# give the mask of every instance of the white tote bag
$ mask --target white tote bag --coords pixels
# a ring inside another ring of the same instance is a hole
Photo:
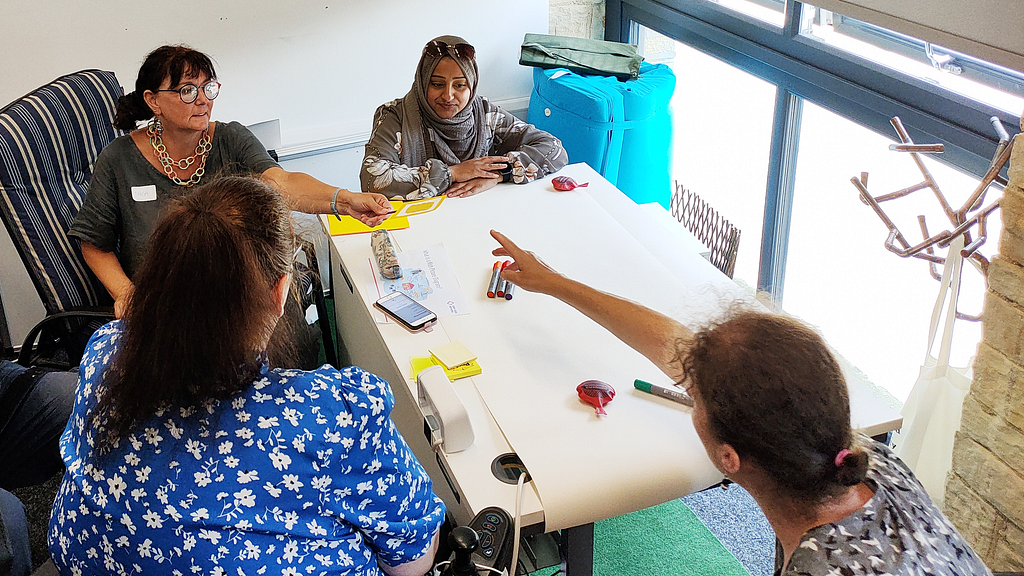
[[[931,319],[926,357],[918,378],[902,411],[903,421],[902,429],[894,435],[892,440],[896,453],[913,471],[936,505],[942,507],[946,477],[951,468],[954,437],[960,425],[963,400],[969,390],[972,378],[972,367],[958,368],[948,365],[963,262],[960,252],[965,242],[962,234],[951,243],[941,279],[941,286]],[[932,351],[941,322],[942,330],[938,357],[932,356]]]

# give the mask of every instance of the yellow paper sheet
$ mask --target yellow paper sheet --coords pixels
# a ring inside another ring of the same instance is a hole
[[[406,217],[430,212],[438,208],[446,197],[444,194],[421,200],[404,202],[398,201],[392,201],[392,205],[396,211],[396,216],[401,217]]]
[[[328,218],[331,236],[357,234],[371,232],[375,230],[396,230],[408,228],[409,226],[408,218],[400,217],[398,218],[390,217],[377,227],[371,228],[353,217],[344,215],[339,219],[332,216]]]
[[[340,218],[328,218],[331,236],[366,233],[381,229],[388,230],[396,230],[409,228],[408,216],[426,213],[437,209],[446,197],[442,195],[426,199],[407,202],[399,200],[389,200],[396,213],[380,224],[372,229],[353,217],[345,215]]]

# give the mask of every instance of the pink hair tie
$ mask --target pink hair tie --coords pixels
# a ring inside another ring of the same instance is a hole
[[[837,468],[842,466],[845,459],[851,452],[847,449],[842,449],[844,450],[839,451],[834,460],[834,463]]]

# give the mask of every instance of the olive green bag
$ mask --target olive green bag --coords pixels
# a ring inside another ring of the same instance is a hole
[[[643,59],[638,53],[636,46],[623,43],[539,34],[526,34],[521,47],[520,64],[543,68],[564,68],[582,74],[614,76],[621,80],[629,80],[638,78],[640,65]]]

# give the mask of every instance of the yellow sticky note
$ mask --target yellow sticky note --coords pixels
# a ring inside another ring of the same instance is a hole
[[[430,349],[429,352],[444,366],[450,370],[457,366],[472,361],[476,359],[476,355],[467,349],[464,345],[457,341],[452,341],[447,344]]]
[[[479,364],[474,360],[454,367],[450,369],[439,363],[435,357],[432,356],[428,357],[411,357],[411,370],[410,379],[415,380],[419,373],[423,370],[432,366],[440,366],[443,370],[449,379],[453,381],[460,378],[481,374],[482,370]]]

